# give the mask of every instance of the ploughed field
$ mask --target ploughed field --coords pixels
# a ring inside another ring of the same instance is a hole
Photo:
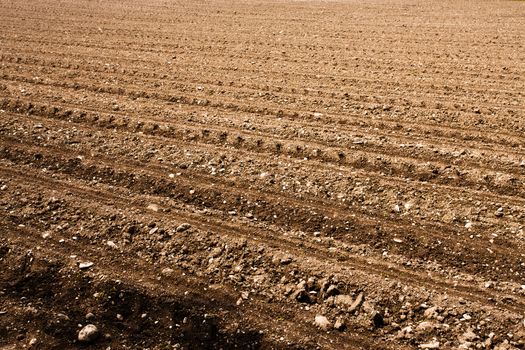
[[[277,348],[332,349],[524,349],[525,334],[525,3],[518,1],[136,1],[13,1],[0,1],[0,349],[141,349]],[[98,329],[92,333],[78,332],[90,323]]]

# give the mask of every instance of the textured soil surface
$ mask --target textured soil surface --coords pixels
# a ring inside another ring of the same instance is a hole
[[[0,349],[502,349],[525,349],[525,1],[278,1],[180,1],[6,0],[0,4]]]

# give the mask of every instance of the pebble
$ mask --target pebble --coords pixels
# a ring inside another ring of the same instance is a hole
[[[334,329],[338,330],[339,331],[343,331],[346,327],[346,325],[343,318],[342,317],[338,317],[334,325]]]
[[[354,302],[353,298],[349,295],[343,294],[339,295],[336,295],[334,301],[335,305],[339,307],[350,307],[352,306]]]
[[[330,329],[331,325],[331,324],[328,319],[324,316],[320,315],[316,315],[314,320],[314,324],[319,328],[326,331],[326,330]]]
[[[95,315],[94,314],[90,312],[91,313],[87,313],[85,317],[87,319],[85,320],[90,320],[95,318]]]
[[[159,206],[155,204],[149,204],[147,207],[147,209],[152,211],[157,212],[159,211]]]
[[[290,256],[286,256],[280,259],[280,264],[285,265],[286,265],[292,262],[292,258]]]
[[[352,312],[356,310],[360,307],[364,300],[364,294],[361,292],[357,297],[355,301],[353,302],[348,311],[348,312]]]
[[[81,270],[86,269],[87,269],[93,266],[95,264],[92,262],[81,262],[83,263],[79,263],[79,265],[78,265]]]
[[[424,349],[439,349],[440,343],[437,341],[433,341],[428,343],[422,344],[419,345],[419,348]]]
[[[78,340],[81,342],[86,343],[90,343],[94,341],[98,338],[99,334],[99,330],[96,326],[92,324],[87,325],[81,329],[78,335]]]
[[[437,310],[437,306],[433,306],[425,310],[424,315],[425,318],[428,319],[435,318],[438,314]]]
[[[417,325],[416,330],[416,331],[420,332],[424,332],[436,329],[440,328],[439,327],[439,325],[433,322],[425,321],[424,321]]]
[[[112,241],[107,241],[107,245],[112,248],[116,249],[118,248],[116,244]]]
[[[281,253],[276,253],[278,254],[273,255],[272,260],[272,264],[277,265],[281,264],[282,265],[286,265],[292,262],[292,257],[288,255],[285,255]]]
[[[174,270],[170,268],[164,268],[163,270],[162,268],[161,274],[167,277],[172,276],[174,272]]]
[[[407,338],[405,339],[411,338],[413,331],[413,327],[411,326],[407,326],[399,331],[397,335],[398,338]]]
[[[183,232],[189,229],[190,227],[191,229],[191,225],[188,223],[184,223],[180,225],[176,228],[176,232]]]

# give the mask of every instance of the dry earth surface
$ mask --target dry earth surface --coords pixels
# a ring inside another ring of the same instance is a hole
[[[185,1],[1,0],[0,15],[0,349],[290,349],[525,349],[525,2],[515,1]]]

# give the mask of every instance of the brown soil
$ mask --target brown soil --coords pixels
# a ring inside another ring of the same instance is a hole
[[[290,349],[525,349],[525,3],[518,1],[241,1],[58,1],[3,1],[0,11],[0,349]],[[99,328],[96,339],[79,341],[79,331],[89,323]]]

